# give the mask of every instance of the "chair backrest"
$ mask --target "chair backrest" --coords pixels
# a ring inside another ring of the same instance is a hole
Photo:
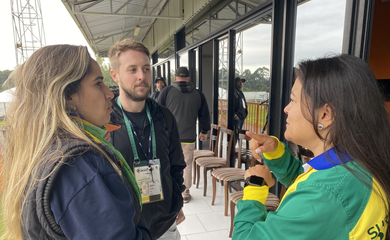
[[[220,131],[220,127],[219,126],[215,124],[211,124],[211,129],[210,134],[211,134],[209,142],[209,149],[210,151],[214,151],[214,156],[217,156],[218,150],[218,144]]]
[[[230,164],[230,157],[232,148],[234,141],[234,131],[232,130],[221,127],[220,127],[219,146],[219,150],[218,157],[225,158],[226,158],[226,165],[229,166]],[[227,154],[224,156],[222,155]]]
[[[249,141],[252,139],[245,134],[241,133],[240,133],[238,138],[238,158],[237,156],[238,162],[238,168],[241,168],[242,162],[243,161],[247,164],[248,164],[250,160],[251,163],[250,166],[252,167],[254,164],[253,157],[249,147]],[[245,147],[242,146],[244,145]]]

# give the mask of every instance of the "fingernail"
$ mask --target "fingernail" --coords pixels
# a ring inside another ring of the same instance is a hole
[[[261,149],[259,148],[254,151],[259,154],[261,153]]]

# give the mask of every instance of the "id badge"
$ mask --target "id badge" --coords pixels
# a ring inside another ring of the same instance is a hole
[[[141,191],[142,203],[145,204],[164,200],[161,179],[161,167],[159,158],[147,161],[145,160],[138,162],[139,163],[134,162],[134,174],[137,182]]]
[[[246,109],[246,105],[244,99],[242,99],[242,104],[244,109]]]

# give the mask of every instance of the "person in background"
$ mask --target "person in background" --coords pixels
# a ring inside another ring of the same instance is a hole
[[[237,143],[239,131],[242,130],[243,125],[248,113],[247,109],[247,105],[245,97],[242,91],[243,85],[243,84],[246,80],[236,76],[235,80],[234,99],[234,119],[235,135],[235,139]]]
[[[175,82],[171,85],[163,89],[158,99],[158,103],[168,108],[174,115],[178,123],[180,139],[186,164],[187,165],[184,171],[184,182],[186,189],[182,194],[184,203],[188,203],[191,199],[190,190],[192,183],[192,168],[193,156],[197,134],[196,131],[196,122],[198,118],[202,129],[199,135],[199,139],[203,141],[207,140],[207,133],[210,129],[210,116],[207,102],[204,95],[200,90],[196,89],[190,81],[189,70],[185,67],[180,67],[176,70],[175,77]]]
[[[182,210],[183,202],[181,194],[185,188],[183,184],[183,171],[185,164],[180,142],[177,124],[173,115],[167,108],[161,106],[149,97],[150,86],[152,82],[149,51],[142,43],[132,39],[125,39],[118,42],[111,47],[109,53],[112,79],[119,84],[119,97],[112,100],[113,110],[111,117],[111,123],[122,127],[118,130],[111,132],[110,141],[123,155],[134,174],[140,187],[143,204],[142,214],[145,218],[153,239],[180,239],[180,234],[176,226],[186,219]]]
[[[291,100],[284,110],[287,115],[285,138],[312,151],[314,156],[308,163],[310,167],[304,172],[300,161],[292,156],[289,149],[275,137],[247,132],[252,139],[249,145],[253,155],[258,159],[263,158],[265,165],[259,165],[246,171],[245,175],[247,184],[244,190],[244,198],[237,203],[238,211],[234,221],[234,230],[233,239],[238,240],[255,239],[260,236],[265,239],[384,239],[389,239],[390,165],[390,125],[383,97],[374,76],[366,62],[356,57],[347,55],[337,56],[304,61],[299,64],[296,80],[291,91]],[[264,205],[269,189],[274,183],[270,169],[280,182],[288,187],[279,207],[275,212],[267,212]]]
[[[159,95],[163,88],[166,87],[166,83],[163,77],[157,77],[155,81],[155,83],[156,91],[152,93],[150,97],[154,100],[157,101]]]
[[[104,126],[110,120],[112,92],[103,84],[103,75],[97,62],[90,57],[86,46],[54,45],[44,47],[36,51],[10,75],[10,79],[16,83],[15,95],[6,114],[6,144],[2,167],[3,195],[2,210],[6,231],[3,237],[7,239],[73,239],[77,240],[92,239],[151,239],[148,230],[142,225],[140,191],[133,174],[128,168],[123,157],[103,136],[107,133]]]

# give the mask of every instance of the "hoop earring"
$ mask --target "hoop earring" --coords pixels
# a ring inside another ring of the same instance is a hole
[[[325,127],[321,124],[319,124],[318,127],[319,130],[323,130],[324,128]]]

